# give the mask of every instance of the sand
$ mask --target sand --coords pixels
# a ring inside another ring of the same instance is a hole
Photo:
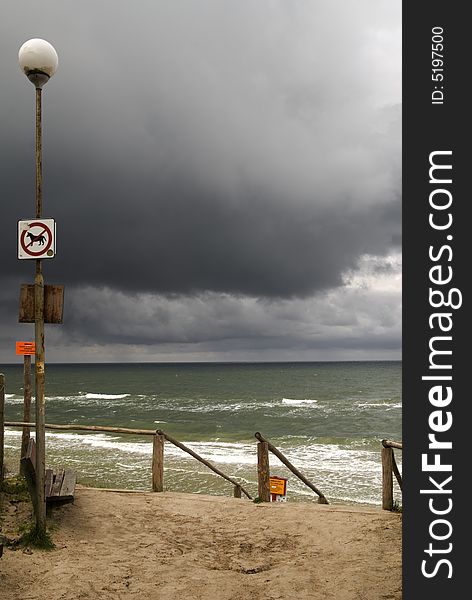
[[[293,503],[256,504],[248,500],[176,493],[127,493],[78,487],[74,503],[54,509],[51,520],[56,548],[52,552],[6,548],[0,562],[0,599],[5,600],[123,600],[127,599],[146,600],[280,600],[284,599],[337,600],[401,600],[401,514],[385,512],[377,508]]]

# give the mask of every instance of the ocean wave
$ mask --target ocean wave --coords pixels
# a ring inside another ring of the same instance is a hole
[[[91,393],[86,393],[84,398],[91,399],[103,399],[107,400],[120,399],[127,397],[131,396],[130,395],[129,393],[121,394],[111,394]]]
[[[282,400],[282,404],[290,405],[295,406],[300,406],[316,404],[318,400],[308,399],[297,399],[283,398]]]
[[[383,408],[387,410],[390,410],[398,408],[402,408],[402,403],[400,402],[391,403],[387,401],[384,402],[375,402],[377,403],[369,402],[371,403],[367,402],[357,404],[358,409],[359,408],[373,408],[371,407],[379,408]]]
[[[5,403],[6,405],[10,405],[23,404],[24,402],[24,398],[22,397],[15,397],[15,394],[6,394],[5,397]]]

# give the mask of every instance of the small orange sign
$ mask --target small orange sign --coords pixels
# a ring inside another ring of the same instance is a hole
[[[270,476],[270,493],[274,495],[278,495],[285,496],[287,487],[287,479],[275,476]]]
[[[26,341],[17,341],[16,344],[16,354],[19,355],[34,355],[35,353],[35,342]]]

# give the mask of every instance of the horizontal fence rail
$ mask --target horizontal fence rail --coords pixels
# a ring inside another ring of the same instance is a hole
[[[402,478],[395,460],[394,452],[393,448],[401,450],[403,449],[402,442],[394,441],[383,439],[382,444],[381,456],[382,460],[382,509],[392,511],[394,507],[393,488],[393,475],[394,473],[401,491],[402,489]]]
[[[311,482],[267,439],[263,437],[260,432],[256,432],[255,437],[259,440],[258,449],[258,470],[259,492],[259,497],[264,501],[270,501],[270,491],[269,468],[268,451],[272,452],[282,463],[304,483],[318,495],[318,503],[323,504],[330,504],[323,493]]]
[[[156,492],[163,492],[164,456],[164,439],[181,449],[206,466],[222,478],[233,484],[234,488],[234,497],[241,498],[241,492],[245,494],[247,498],[252,499],[250,495],[238,482],[221,471],[211,463],[183,444],[168,434],[161,430],[141,429],[137,429],[118,427],[69,424],[45,424],[45,429],[56,430],[71,430],[80,431],[103,432],[136,435],[144,435],[153,436],[152,473],[152,490]],[[34,428],[36,423],[11,421],[5,421],[3,425],[11,427]]]

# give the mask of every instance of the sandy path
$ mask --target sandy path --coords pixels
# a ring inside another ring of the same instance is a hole
[[[248,500],[173,493],[122,493],[78,488],[74,504],[55,509],[53,521],[58,525],[52,536],[58,548],[51,552],[35,551],[31,554],[7,549],[0,561],[0,599],[5,600],[112,600],[185,600],[278,600],[291,598],[317,600],[401,600],[401,516],[376,509],[329,506],[307,503],[254,504]]]

